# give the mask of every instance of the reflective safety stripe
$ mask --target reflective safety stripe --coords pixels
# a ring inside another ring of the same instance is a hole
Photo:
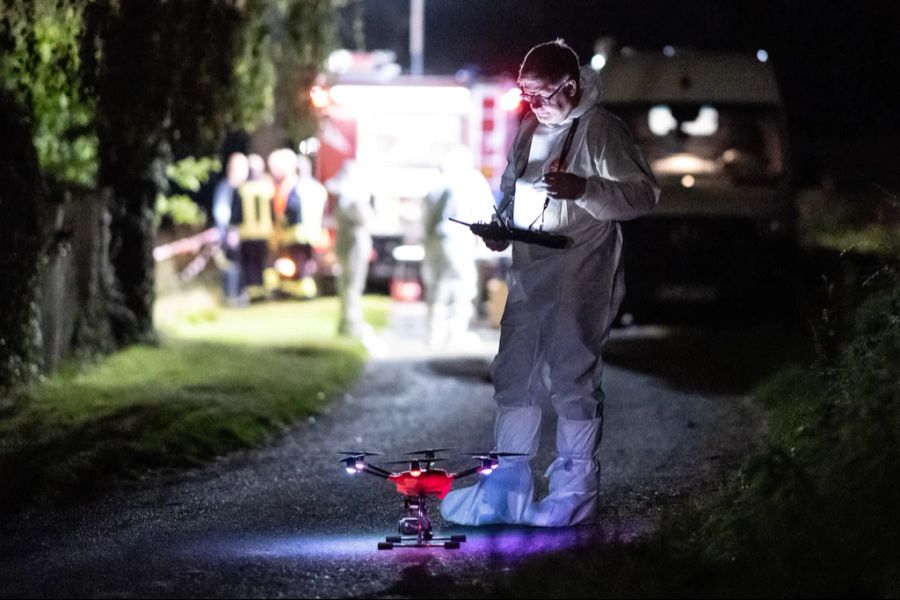
[[[243,212],[243,219],[239,227],[239,234],[242,240],[255,240],[267,239],[273,234],[273,226],[272,203],[274,195],[274,190],[270,183],[263,181],[251,181],[242,185],[239,190]]]

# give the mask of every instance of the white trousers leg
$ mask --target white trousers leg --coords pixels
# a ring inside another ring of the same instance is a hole
[[[354,234],[351,242],[345,242],[340,249],[339,256],[341,272],[338,278],[338,291],[341,303],[340,319],[338,329],[339,334],[361,337],[368,332],[369,328],[363,319],[362,298],[365,288],[368,271],[368,263],[372,248],[371,236],[366,235]]]
[[[601,420],[597,419],[579,421],[559,417],[557,432],[557,445],[558,455],[545,474],[549,477],[549,495],[539,502],[530,504],[524,516],[524,522],[530,525],[546,527],[558,527],[588,523],[594,521],[599,489],[599,464],[596,458],[600,438]]]

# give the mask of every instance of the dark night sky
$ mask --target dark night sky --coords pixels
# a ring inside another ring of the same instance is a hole
[[[900,96],[892,90],[900,79],[900,1],[763,0],[759,1],[667,0],[426,0],[426,71],[433,74],[451,74],[463,67],[478,68],[483,74],[514,73],[524,53],[534,44],[561,36],[588,62],[596,38],[612,34],[621,45],[658,48],[669,44],[716,50],[767,50],[782,85],[801,179],[813,179],[826,171],[840,181],[900,185],[900,170],[894,166],[900,156]],[[365,22],[366,49],[385,48],[395,50],[404,68],[408,66],[408,0],[366,0],[360,5]],[[353,45],[345,27],[343,38],[348,48]]]

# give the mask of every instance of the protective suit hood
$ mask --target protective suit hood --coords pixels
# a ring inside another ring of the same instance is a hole
[[[569,114],[562,125],[567,125],[575,118],[581,117],[589,110],[600,103],[602,96],[602,82],[598,72],[588,66],[583,66],[580,71],[580,81],[581,97],[578,103]]]

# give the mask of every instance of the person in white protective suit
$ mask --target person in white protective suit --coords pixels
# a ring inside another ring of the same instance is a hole
[[[335,249],[341,269],[338,279],[338,290],[341,303],[340,318],[338,329],[340,334],[363,338],[371,333],[371,328],[363,321],[362,298],[365,287],[370,257],[373,245],[370,229],[374,216],[371,200],[371,193],[361,168],[355,161],[347,160],[338,175],[326,183],[326,188],[337,196],[334,213],[337,221]]]
[[[488,183],[480,171],[474,168],[472,152],[463,146],[456,146],[449,152],[443,164],[441,181],[426,198],[424,221],[424,259],[422,265],[422,274],[426,289],[426,300],[428,307],[429,343],[435,347],[460,346],[472,340],[468,328],[475,311],[478,279],[476,264],[477,241],[466,228],[449,220],[450,216],[468,223],[490,214],[494,199]]]
[[[590,68],[579,69],[577,55],[561,39],[533,47],[521,64],[518,83],[533,112],[524,119],[509,154],[509,162],[501,182],[503,198],[498,211],[509,225],[563,234],[571,239],[569,247],[560,250],[513,241],[513,261],[508,277],[509,295],[502,320],[499,351],[491,367],[497,406],[494,429],[496,450],[527,455],[502,459],[497,469],[472,487],[451,491],[440,506],[445,520],[464,525],[506,523],[539,526],[565,526],[593,521],[598,494],[599,468],[597,457],[602,427],[601,350],[624,294],[620,221],[636,218],[650,211],[658,201],[660,191],[647,164],[623,123],[600,105],[600,77]],[[538,450],[542,400],[549,401],[557,414],[556,457],[548,470],[549,495],[536,503],[529,461]],[[506,249],[508,241],[485,241],[491,250]]]
[[[325,233],[323,226],[324,214],[328,197],[327,189],[312,176],[312,162],[306,155],[299,155],[296,160],[297,168],[297,177],[293,187],[288,195],[284,213],[283,245],[286,252],[296,266],[298,276],[296,280],[282,281],[282,289],[296,297],[313,298],[318,294],[316,281],[313,276],[317,269],[315,249],[323,244]]]
[[[294,191],[299,201],[301,232],[297,234],[302,237],[305,242],[313,246],[322,245],[325,234],[323,227],[323,222],[327,199],[327,189],[312,175],[312,163],[308,157],[301,155],[298,159],[298,178]]]

